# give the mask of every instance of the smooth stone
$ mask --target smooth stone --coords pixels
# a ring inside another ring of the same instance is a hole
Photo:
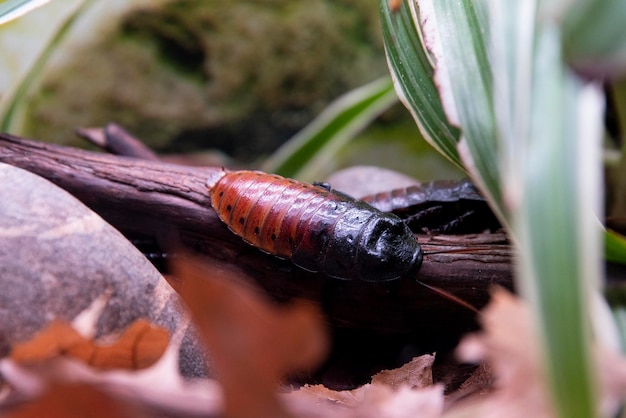
[[[111,293],[108,302],[97,322],[97,337],[119,333],[136,319],[145,318],[168,329],[172,335],[178,327],[188,323],[180,298],[155,268],[124,236],[74,197],[49,181],[24,170],[5,164],[0,165],[0,358],[9,354],[12,344],[29,339],[53,319],[70,321],[78,314],[90,306],[95,299],[104,293]],[[202,347],[192,327],[187,328],[180,353],[179,368],[184,377],[201,377],[207,374]]]
[[[336,172],[329,176],[327,180],[332,188],[347,194],[357,199],[370,195],[382,192],[387,192],[392,190],[420,184],[418,180],[396,171],[380,167],[372,166],[353,166]]]

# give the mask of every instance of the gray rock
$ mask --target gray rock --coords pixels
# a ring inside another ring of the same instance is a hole
[[[166,328],[172,333],[184,322],[184,311],[177,295],[161,275],[125,237],[71,195],[46,180],[27,171],[0,163],[0,357],[7,356],[13,343],[29,339],[53,319],[70,321],[103,293],[110,292],[110,298],[97,324],[97,335],[102,336],[120,332],[137,318],[146,318]],[[188,329],[181,352],[180,368],[185,376],[203,376],[206,372],[201,349],[192,329]]]
[[[332,188],[347,194],[357,199],[377,193],[391,191],[391,190],[420,184],[419,181],[399,172],[381,167],[371,166],[353,166],[336,172],[327,178]]]

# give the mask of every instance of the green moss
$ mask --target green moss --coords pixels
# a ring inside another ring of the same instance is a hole
[[[137,10],[125,17],[114,37],[103,39],[77,52],[63,68],[48,76],[39,95],[33,101],[29,115],[28,135],[66,144],[72,137],[72,130],[79,126],[97,126],[113,121],[120,123],[154,147],[163,150],[222,147],[233,156],[246,160],[252,160],[271,151],[303,126],[330,101],[341,94],[387,72],[379,29],[377,3],[358,0],[255,0],[231,2],[178,0],[162,8]]]

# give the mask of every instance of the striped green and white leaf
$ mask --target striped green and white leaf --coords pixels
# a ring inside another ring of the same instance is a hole
[[[5,0],[0,3],[0,29],[0,114],[0,131],[21,133],[23,116],[28,104],[30,94],[37,89],[39,80],[53,57],[63,57],[62,52],[71,53],[75,46],[84,44],[87,40],[92,39],[116,21],[129,8],[145,5],[157,5],[168,0],[110,0],[106,1],[86,0],[27,1],[23,0]]]
[[[422,134],[429,143],[457,166],[462,167],[462,163],[458,154],[457,145],[460,135],[459,130],[448,122],[434,77],[434,71],[432,58],[424,46],[422,32],[419,25],[415,24],[416,10],[412,2],[403,1],[401,7],[397,10],[390,8],[388,0],[380,0],[383,36],[387,59],[397,93],[404,105],[411,113]]]
[[[12,132],[19,133],[29,93],[36,87],[36,83],[52,54],[56,49],[74,21],[88,6],[92,0],[70,0],[66,1],[53,1],[45,4],[38,2],[12,2],[6,5],[5,24],[0,27],[0,66],[3,70],[3,76],[0,80],[0,130],[4,132]],[[44,6],[38,8],[31,6]]]
[[[319,178],[329,158],[331,158],[356,135],[384,111],[397,102],[397,97],[391,81],[388,77],[384,77],[368,84],[346,93],[332,103],[310,123],[272,155],[263,165],[263,170],[306,181],[313,181]]]
[[[386,43],[388,60],[400,96],[413,114],[422,132],[433,145],[453,161],[462,164],[482,190],[502,220],[506,219],[501,195],[498,171],[496,133],[493,102],[492,77],[487,46],[488,28],[486,3],[482,1],[441,1],[421,0],[406,3],[398,12],[391,11],[385,1],[381,1],[383,12],[383,31]],[[461,135],[456,127],[462,127]]]
[[[49,2],[51,0],[4,0],[0,2],[0,25],[2,25],[16,19]]]
[[[420,24],[424,28],[426,47],[436,56],[435,78],[440,88],[440,93],[446,114],[451,123],[462,128],[461,139],[457,147],[465,167],[502,219],[506,219],[506,213],[502,200],[498,164],[498,149],[494,103],[492,68],[488,51],[489,27],[486,1],[476,0],[450,1],[422,0],[417,2],[420,9]]]
[[[596,416],[597,410],[590,353],[590,295],[597,294],[600,276],[601,233],[596,218],[601,212],[601,132],[603,97],[598,87],[577,78],[566,65],[562,51],[564,34],[562,14],[554,12],[567,5],[562,2],[512,2],[505,0],[417,0],[411,3],[413,23],[429,55],[438,96],[450,124],[462,131],[456,148],[465,167],[509,226],[521,253],[516,279],[518,286],[533,308],[541,332],[547,373],[559,417]],[[415,102],[404,100],[423,125],[423,117],[418,112],[421,98],[403,85],[420,82],[422,63],[415,53],[412,60],[395,60],[388,52],[390,66],[405,82],[396,84],[401,96],[419,97]],[[390,30],[384,36],[393,36],[398,33]]]
[[[520,207],[515,209],[515,233],[519,236],[522,259],[519,282],[539,318],[546,351],[546,363],[557,408],[562,416],[573,417],[596,416],[598,403],[595,397],[595,377],[591,371],[590,297],[598,292],[602,272],[600,268],[601,240],[596,216],[601,212],[601,146],[603,98],[597,86],[584,84],[566,68],[560,55],[561,41],[559,30],[547,24],[537,29],[537,48],[534,58],[529,134],[524,140],[521,170],[516,181],[514,172],[509,175],[513,182],[521,182]]]

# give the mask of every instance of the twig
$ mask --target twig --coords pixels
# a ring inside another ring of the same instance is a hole
[[[120,126],[114,123],[109,123],[103,128],[80,128],[76,130],[76,134],[97,146],[113,154],[154,161],[160,160],[158,156],[142,142],[133,136]]]

